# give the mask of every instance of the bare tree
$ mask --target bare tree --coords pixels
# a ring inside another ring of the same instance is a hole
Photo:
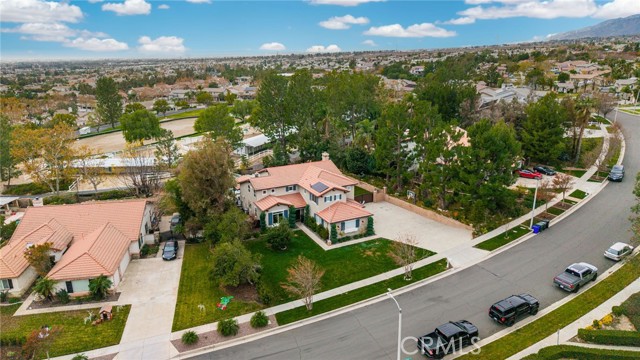
[[[313,304],[313,296],[316,291],[320,289],[320,281],[326,270],[321,269],[315,262],[300,255],[297,259],[296,263],[290,268],[287,269],[288,274],[287,279],[288,283],[281,285],[284,289],[294,295],[301,297],[308,311],[312,310]]]
[[[597,92],[593,96],[595,104],[599,114],[602,114],[602,116],[605,116],[611,111],[615,108],[616,99],[612,95],[608,93]]]
[[[394,261],[398,265],[404,267],[404,279],[408,281],[412,279],[412,274],[413,264],[417,259],[416,247],[418,243],[415,237],[407,234],[400,235],[393,243],[392,247],[388,254]]]
[[[544,201],[545,203],[545,212],[548,208],[548,203],[555,197],[554,190],[555,188],[552,182],[547,179],[542,180],[539,186],[537,194],[537,200]]]
[[[120,174],[121,179],[126,186],[134,192],[137,197],[148,197],[153,195],[159,188],[161,174],[155,158],[152,151],[147,149],[138,149],[128,144],[123,155],[124,168]]]
[[[75,167],[81,179],[87,181],[92,184],[92,185],[96,194],[98,190],[97,188],[99,184],[103,183],[105,179],[104,168],[104,160],[98,157],[98,151],[88,146],[84,145],[79,147],[76,153]]]
[[[26,341],[22,347],[22,354],[25,359],[41,359],[44,355],[49,360],[49,352],[54,342],[58,337],[62,331],[63,327],[59,326],[49,327],[48,325],[44,325],[38,330],[33,330],[26,339]]]
[[[561,192],[563,196],[563,201],[564,203],[566,193],[573,185],[573,178],[569,175],[562,173],[557,173],[554,178],[553,181],[553,186],[554,186],[556,190],[561,191]]]

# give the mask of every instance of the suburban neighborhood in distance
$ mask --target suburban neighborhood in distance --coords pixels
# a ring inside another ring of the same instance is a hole
[[[640,149],[640,2],[625,0],[469,0],[457,1],[309,0],[300,1],[0,0],[0,360],[316,359],[524,359],[529,360],[640,359]]]

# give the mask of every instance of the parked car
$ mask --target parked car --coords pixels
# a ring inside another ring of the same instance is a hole
[[[534,315],[537,314],[539,307],[539,301],[534,297],[528,294],[522,294],[518,295],[513,295],[492,305],[489,311],[489,316],[498,323],[509,326],[513,325],[518,318],[528,314]]]
[[[575,263],[566,268],[565,271],[554,278],[554,284],[560,287],[561,289],[572,292],[576,292],[584,285],[590,281],[596,281],[598,269],[594,266],[587,263],[582,262],[580,263]]]
[[[439,326],[432,332],[420,337],[417,342],[417,346],[420,352],[430,358],[439,359],[450,353],[472,344],[479,340],[478,333],[478,328],[470,322],[465,320],[461,320],[454,322],[450,322]]]
[[[177,240],[170,240],[165,243],[163,250],[162,256],[163,260],[173,260],[177,258],[178,248],[179,248]]]
[[[615,181],[620,182],[623,180],[625,171],[624,170],[624,166],[622,165],[614,165],[611,170],[607,178],[611,181]]]
[[[536,179],[540,179],[542,178],[542,174],[539,173],[539,172],[528,169],[520,169],[522,170],[517,170],[518,175],[521,177],[526,178]]]
[[[542,174],[550,176],[554,176],[556,173],[554,170],[549,167],[543,165],[540,165],[536,166],[532,169]]]
[[[634,248],[630,245],[622,242],[618,242],[613,244],[609,249],[605,251],[604,256],[615,261],[619,261],[630,254],[631,254]]]
[[[176,227],[181,223],[181,218],[179,213],[174,213],[170,221],[170,230],[172,233],[174,232]]]

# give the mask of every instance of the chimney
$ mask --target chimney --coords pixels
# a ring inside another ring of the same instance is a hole
[[[329,161],[330,159],[329,154],[327,152],[323,152],[322,155],[322,161]]]

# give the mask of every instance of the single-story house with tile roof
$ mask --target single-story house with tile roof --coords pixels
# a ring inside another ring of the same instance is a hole
[[[252,176],[242,176],[236,179],[240,189],[239,202],[243,209],[252,217],[258,219],[264,213],[267,227],[276,226],[290,216],[296,216],[296,220],[302,220],[307,206],[309,207],[309,214],[315,221],[329,229],[331,225],[335,224],[340,237],[363,233],[366,229],[367,220],[372,214],[364,209],[362,205],[354,201],[355,185],[359,182],[348,177],[344,176],[330,159],[327,153],[323,153],[323,160],[314,162],[266,168],[259,171]],[[289,212],[291,208],[295,208],[295,214]]]
[[[102,275],[109,277],[114,287],[119,284],[132,257],[138,257],[143,243],[153,243],[151,218],[154,205],[143,199],[46,206],[28,208],[8,243],[0,249],[0,290],[8,290],[13,294],[21,294],[26,291],[36,278],[37,274],[24,257],[24,253],[32,246],[51,243],[51,258],[55,265],[46,276],[57,281],[56,289],[64,289],[72,295],[82,295],[87,293],[89,280]]]

